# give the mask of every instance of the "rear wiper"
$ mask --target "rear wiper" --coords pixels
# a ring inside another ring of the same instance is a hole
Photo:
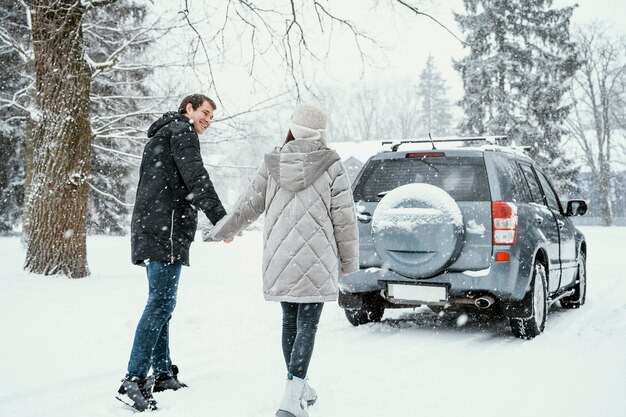
[[[425,159],[427,158],[416,158],[415,160],[422,162],[434,170],[437,174],[441,173],[439,171],[432,163],[428,162]]]

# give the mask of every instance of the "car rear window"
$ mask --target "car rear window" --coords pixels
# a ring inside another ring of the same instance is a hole
[[[490,193],[486,169],[483,157],[449,157],[404,158],[393,159],[371,160],[364,169],[353,193],[355,201],[378,202],[386,192],[403,185],[414,183],[424,183],[436,186],[448,192],[455,201],[490,201]]]

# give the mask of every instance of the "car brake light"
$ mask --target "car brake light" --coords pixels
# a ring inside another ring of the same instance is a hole
[[[445,157],[445,153],[441,152],[414,152],[410,153],[406,153],[405,158],[417,158],[436,157]]]
[[[501,244],[506,245],[510,245],[514,244],[516,240],[518,219],[517,212],[517,207],[512,203],[496,201],[492,203],[493,233],[493,244],[496,245]]]

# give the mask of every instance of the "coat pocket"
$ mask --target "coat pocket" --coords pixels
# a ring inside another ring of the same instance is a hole
[[[197,211],[190,207],[185,207],[178,215],[178,222],[180,226],[180,230],[182,237],[183,237],[190,242],[194,240],[197,227]]]

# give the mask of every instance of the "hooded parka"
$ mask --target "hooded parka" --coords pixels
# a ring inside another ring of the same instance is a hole
[[[201,209],[214,225],[226,214],[202,161],[198,135],[186,115],[174,112],[168,112],[152,124],[148,131],[149,140],[144,149],[140,170],[140,176],[131,224],[131,241],[132,263],[142,265],[146,259],[171,262],[181,261],[184,265],[189,265],[189,247],[194,238],[197,226],[197,209]]]
[[[355,209],[350,184],[338,154],[318,140],[296,139],[285,144],[282,148],[265,155],[264,160],[249,188],[236,204],[232,212],[216,225],[209,235],[212,240],[221,240],[231,237],[254,221],[264,212],[263,292],[266,300],[304,303],[332,301],[337,299],[339,262],[345,273],[358,271],[358,232]]]

